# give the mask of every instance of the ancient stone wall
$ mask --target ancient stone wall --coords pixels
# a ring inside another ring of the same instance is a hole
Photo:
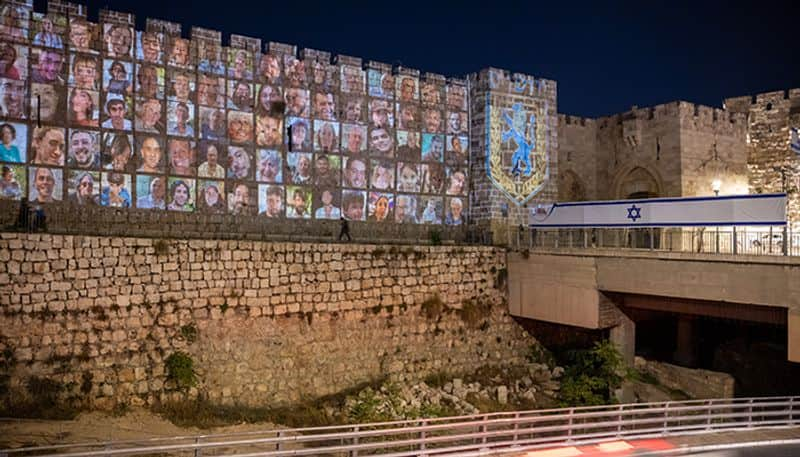
[[[190,393],[203,393],[215,401],[257,405],[285,403],[332,393],[387,374],[416,379],[437,371],[471,371],[482,365],[521,362],[534,342],[508,315],[505,297],[505,251],[481,247],[389,247],[350,245],[130,238],[5,234],[0,237],[0,351],[6,357],[10,391],[21,391],[31,376],[51,379],[67,387],[69,392],[102,408],[118,403],[145,404],[177,395],[175,382],[168,379],[164,361],[179,350],[193,358],[200,383]]]
[[[597,129],[595,121],[591,119],[559,114],[558,119],[558,133],[559,143],[557,163],[559,164],[558,185],[558,201],[576,201],[597,199],[598,190],[597,181],[598,156],[597,151]]]
[[[788,192],[787,215],[795,231],[800,223],[800,161],[797,154],[790,149],[790,128],[800,128],[800,87],[786,91],[778,91],[759,94],[754,97],[748,96],[730,98],[723,101],[726,110],[747,115],[747,135],[749,187],[750,193]]]
[[[642,372],[652,375],[664,386],[668,388],[683,391],[692,398],[699,399],[734,398],[735,379],[730,374],[700,369],[692,369],[661,362],[647,360],[640,357],[635,357],[635,367]]]

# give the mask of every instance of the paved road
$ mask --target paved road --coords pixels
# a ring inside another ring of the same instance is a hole
[[[733,449],[695,453],[681,454],[686,456],[707,457],[795,457],[800,456],[800,444],[796,445],[761,446],[741,449]]]

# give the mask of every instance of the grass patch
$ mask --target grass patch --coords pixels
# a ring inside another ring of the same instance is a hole
[[[190,323],[180,327],[180,333],[184,340],[185,340],[189,343],[192,343],[196,341],[198,333],[197,327],[194,323]]]
[[[81,410],[73,402],[65,401],[63,397],[67,390],[64,384],[54,380],[35,376],[31,376],[25,382],[25,393],[21,392],[17,395],[8,395],[5,400],[0,406],[0,416],[19,418],[54,420],[70,420],[75,418]]]
[[[179,389],[186,390],[197,385],[197,378],[194,369],[194,361],[188,354],[179,351],[170,355],[165,362],[165,366],[168,380],[174,381]]]
[[[431,244],[432,245],[437,246],[442,244],[442,235],[441,231],[434,229],[433,229],[429,231],[429,240]]]
[[[438,293],[437,293],[425,300],[421,305],[421,312],[430,320],[438,319],[441,315],[445,308],[445,304],[441,299]]]
[[[469,328],[474,329],[479,327],[482,322],[484,322],[491,312],[491,304],[477,299],[472,299],[462,302],[462,308],[458,312],[461,319]]]

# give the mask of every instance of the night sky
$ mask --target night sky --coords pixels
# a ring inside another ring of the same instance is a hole
[[[671,2],[625,1],[612,3],[564,1],[482,2],[455,2],[369,1],[348,3],[290,0],[257,2],[240,0],[211,1],[127,0],[88,1],[90,19],[95,20],[100,7],[137,14],[137,29],[143,29],[146,16],[182,23],[186,35],[193,25],[222,31],[225,44],[229,33],[233,33],[312,48],[410,67],[451,76],[462,76],[490,65],[558,81],[558,112],[593,117],[626,111],[633,105],[643,107],[678,100],[721,107],[723,98],[800,87],[800,1],[749,1],[738,6],[731,2]],[[36,1],[37,10],[43,10],[43,2]]]

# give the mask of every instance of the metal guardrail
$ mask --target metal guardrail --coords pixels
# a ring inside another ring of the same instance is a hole
[[[29,456],[89,457],[104,456],[195,456],[229,455],[238,457],[329,456],[373,456],[394,457],[458,455],[477,451],[552,447],[567,443],[590,443],[623,438],[628,439],[761,428],[800,427],[800,397],[767,397],[758,398],[699,400],[526,411],[353,425],[176,437],[131,441],[84,443],[0,450],[0,455],[6,457]]]
[[[755,229],[751,227],[722,227],[634,228],[538,229],[520,227],[516,229],[510,228],[506,234],[506,241],[509,246],[518,250],[540,248],[580,248],[641,249],[671,252],[689,252],[713,254],[746,255],[800,256],[800,235],[782,227],[772,227]]]

